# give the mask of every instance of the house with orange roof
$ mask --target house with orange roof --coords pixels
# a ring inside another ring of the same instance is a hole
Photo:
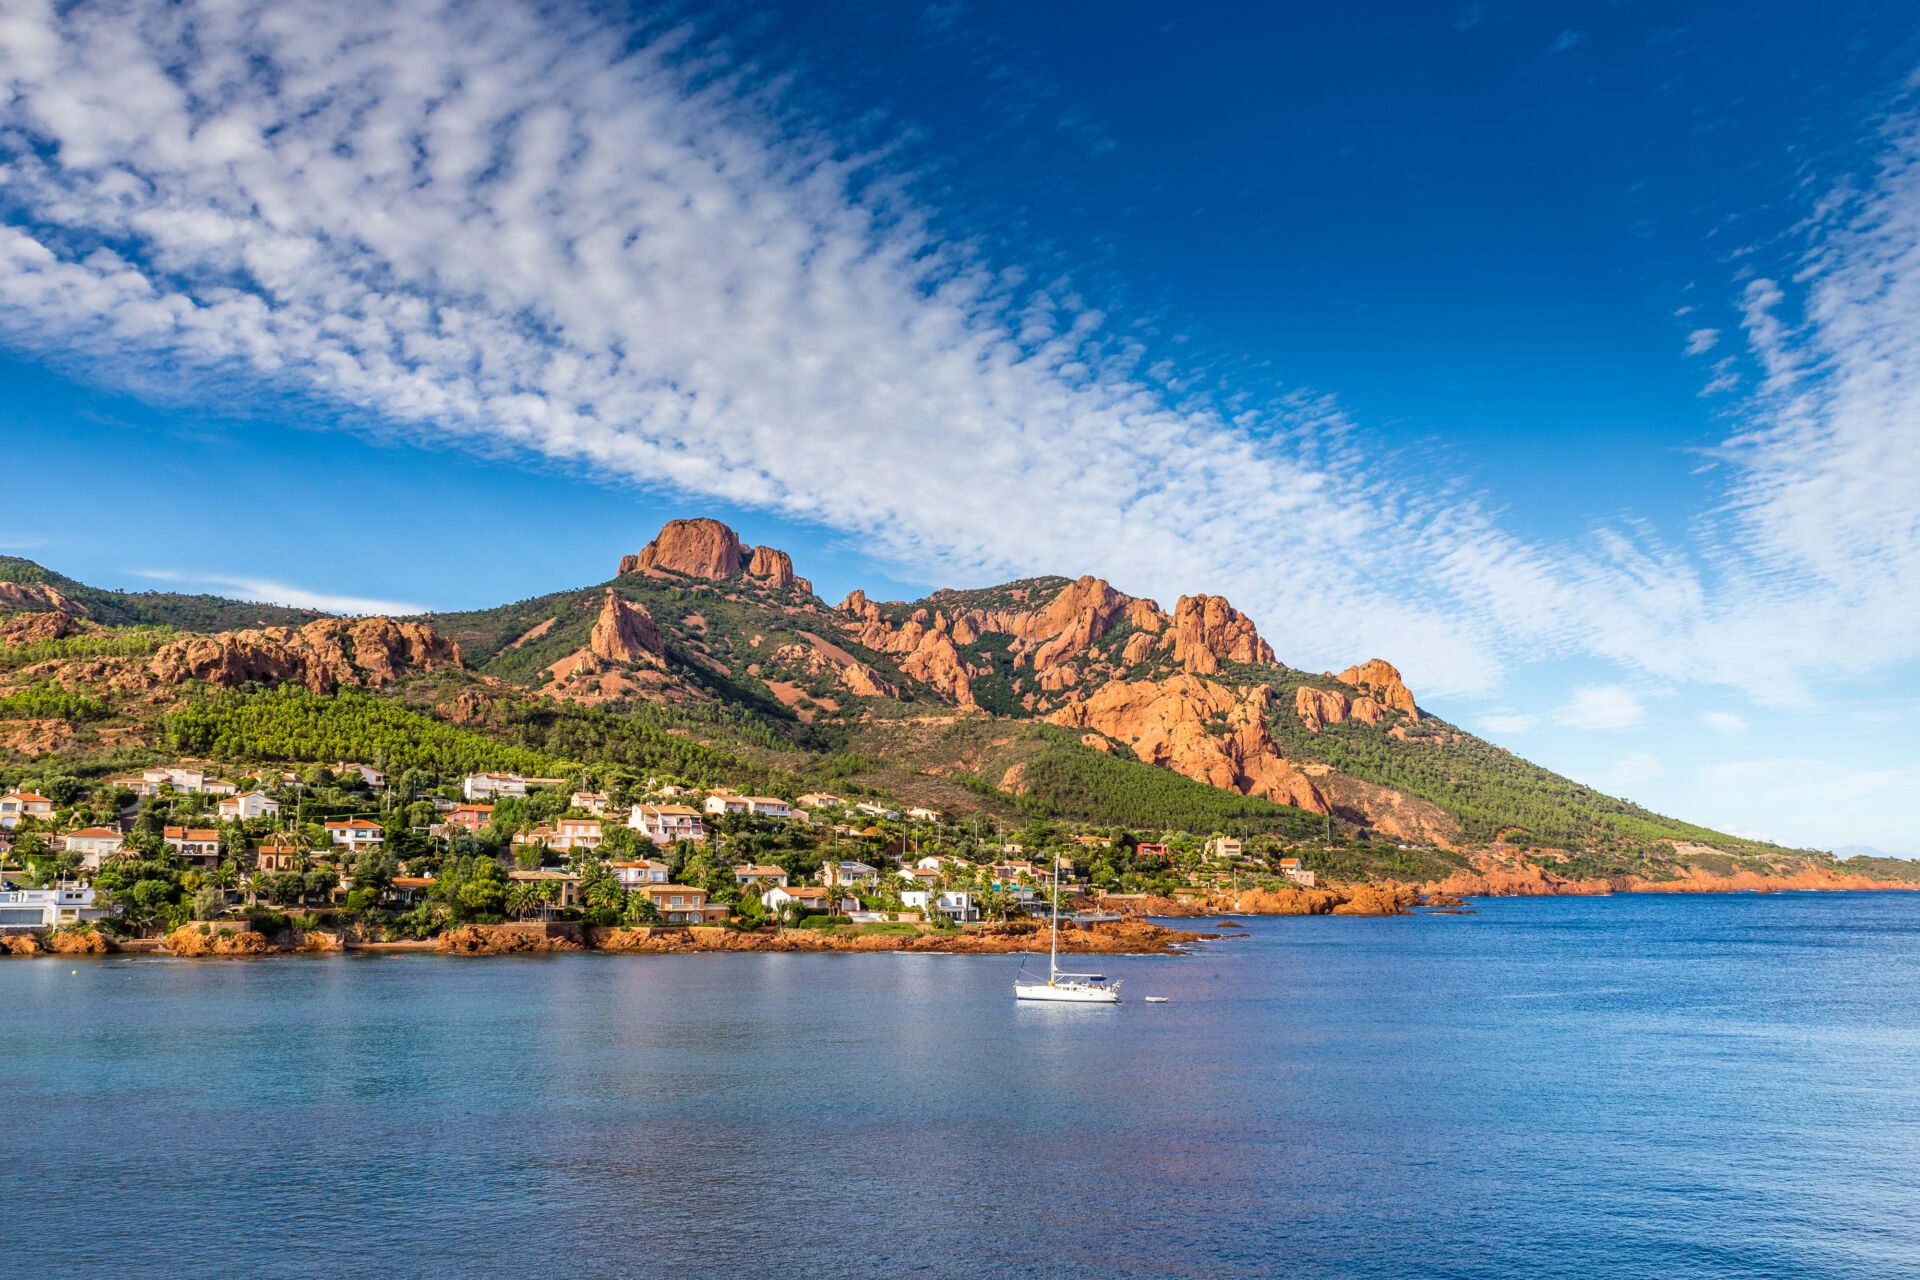
[[[736,865],[733,869],[735,883],[741,885],[775,885],[785,887],[788,882],[788,875],[781,867],[770,865]]]
[[[632,860],[610,861],[604,864],[621,885],[629,890],[651,885],[669,883],[670,869],[667,863],[646,859]]]
[[[188,828],[181,826],[165,826],[163,830],[163,838],[166,844],[191,864],[200,868],[209,868],[218,865],[220,854],[218,830],[210,828]]]
[[[674,924],[718,923],[726,919],[730,912],[726,906],[709,905],[707,891],[697,887],[669,884],[647,884],[639,889],[653,904],[663,922]]]
[[[124,840],[124,834],[116,828],[88,827],[66,834],[62,839],[62,847],[65,851],[81,855],[82,866],[88,870],[99,870],[102,859],[118,851]]]
[[[21,820],[28,818],[51,819],[55,810],[53,802],[47,797],[28,791],[16,791],[0,796],[0,828],[15,828]]]
[[[342,820],[329,820],[323,824],[333,845],[346,847],[349,851],[357,851],[380,844],[384,838],[384,831],[380,824],[358,818]]]
[[[665,846],[684,840],[705,840],[706,832],[700,812],[689,806],[674,804],[657,804],[643,803],[632,806],[628,825],[658,845]]]
[[[296,870],[303,851],[299,845],[283,840],[269,840],[261,844],[256,851],[256,868],[259,873],[269,874]]]

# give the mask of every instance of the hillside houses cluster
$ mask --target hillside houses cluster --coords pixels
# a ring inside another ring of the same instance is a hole
[[[1014,912],[1045,912],[1055,895],[1051,854],[1031,855],[1016,841],[964,843],[938,810],[807,791],[790,799],[720,786],[693,788],[670,782],[612,795],[561,779],[482,771],[419,793],[417,777],[405,797],[391,795],[381,769],[341,760],[315,785],[294,772],[255,773],[234,781],[188,763],[153,767],[107,784],[137,798],[106,824],[100,806],[75,809],[94,820],[65,824],[53,799],[25,788],[0,795],[0,869],[8,839],[29,833],[62,855],[76,891],[117,861],[152,855],[157,845],[236,907],[259,900],[354,905],[357,870],[370,854],[389,854],[370,901],[397,911],[437,898],[442,861],[472,849],[491,850],[504,878],[504,910],[550,913],[605,908],[595,880],[616,886],[627,918],[676,925],[717,925],[738,914],[787,920],[820,913],[862,921],[969,923]],[[1218,833],[1199,848],[1183,843],[1186,883],[1200,891],[1225,885],[1248,857],[1241,841]],[[1115,850],[1111,834],[1063,834],[1062,898],[1100,896],[1085,868]],[[1175,849],[1128,838],[1129,866],[1173,870]],[[813,857],[782,861],[806,870],[806,880],[764,857],[726,858],[737,844],[743,854],[759,849],[818,850]],[[1290,858],[1244,869],[1310,885],[1314,874]],[[79,899],[49,900],[33,909],[71,920]],[[149,808],[168,816],[157,830]]]

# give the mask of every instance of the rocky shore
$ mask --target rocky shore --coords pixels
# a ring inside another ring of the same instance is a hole
[[[938,952],[958,954],[1044,953],[1048,948],[1048,930],[1041,923],[1025,921],[956,930],[927,930],[911,933],[868,933],[851,930],[791,929],[746,932],[720,926],[586,927],[565,922],[459,926],[424,942],[357,938],[352,932],[310,932],[272,937],[245,928],[183,925],[162,938],[116,941],[97,931],[59,931],[45,936],[17,935],[0,939],[0,956],[72,955],[132,951],[188,958],[231,958],[300,953],[421,951],[453,955],[484,955],[595,951],[628,954],[673,954],[699,952]],[[1081,954],[1177,954],[1184,946],[1221,935],[1168,928],[1135,919],[1091,925],[1062,925],[1060,951]]]

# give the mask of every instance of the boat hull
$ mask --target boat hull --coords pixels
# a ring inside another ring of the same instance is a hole
[[[1118,992],[1112,988],[1062,984],[1050,985],[1032,984],[1015,984],[1016,1000],[1043,1002],[1097,1004],[1116,1004],[1121,1001]]]

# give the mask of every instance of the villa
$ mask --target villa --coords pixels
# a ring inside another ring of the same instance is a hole
[[[768,883],[783,887],[788,884],[788,875],[782,868],[770,865],[738,865],[732,868],[736,884],[745,885]]]
[[[637,804],[632,807],[628,825],[657,845],[666,846],[682,840],[698,841],[705,839],[706,831],[699,811],[685,805],[667,804]]]
[[[278,817],[281,805],[260,791],[249,791],[222,799],[216,807],[220,820],[234,822]]]
[[[324,827],[335,846],[344,846],[353,851],[379,844],[384,838],[384,829],[378,824],[362,819],[326,821]]]
[[[124,835],[117,828],[89,827],[68,834],[62,838],[62,846],[67,852],[79,854],[82,859],[82,867],[90,871],[98,870],[104,857],[109,856],[118,850],[124,841]]]
[[[859,909],[859,901],[850,895],[835,895],[828,888],[814,887],[791,888],[777,886],[762,893],[760,901],[768,908],[776,911],[790,903],[805,911],[816,911],[843,914]]]
[[[220,858],[219,833],[215,828],[187,828],[179,826],[166,826],[163,830],[163,838],[166,844],[193,866],[204,869],[217,866]]]
[[[54,803],[48,798],[33,792],[12,792],[0,797],[0,828],[12,829],[24,818],[51,819],[54,813]]]
[[[657,884],[663,885],[669,882],[670,872],[669,864],[651,860],[634,860],[612,861],[605,864],[607,868],[621,885],[629,890]]]
[[[482,773],[467,776],[463,781],[463,798],[469,802],[503,797],[524,798],[528,792],[528,780],[518,775],[510,774]]]
[[[726,906],[708,906],[706,890],[688,886],[668,884],[648,884],[639,888],[653,904],[663,922],[677,924],[715,923],[725,919],[731,913]]]
[[[93,887],[70,882],[63,882],[49,888],[0,890],[0,932],[37,930],[98,920],[113,914],[107,908],[97,905]]]
[[[848,885],[872,885],[878,882],[879,870],[868,864],[856,861],[827,862],[822,869],[822,878],[825,885],[829,887]]]

